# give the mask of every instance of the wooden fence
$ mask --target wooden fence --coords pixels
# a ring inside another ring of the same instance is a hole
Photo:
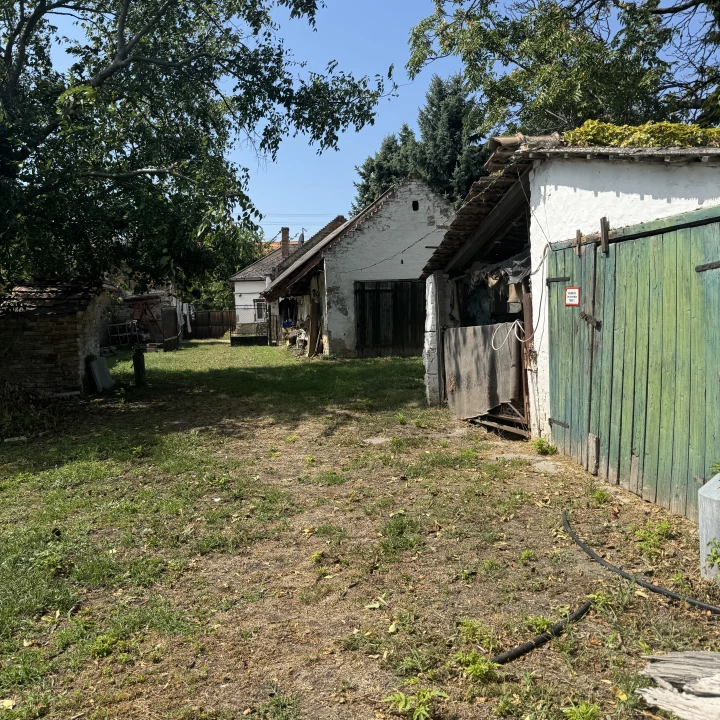
[[[220,338],[236,326],[236,316],[234,311],[201,311],[195,313],[195,318],[192,325],[193,329],[193,337],[197,339]]]

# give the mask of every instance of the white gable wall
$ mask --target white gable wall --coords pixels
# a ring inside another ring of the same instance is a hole
[[[409,181],[398,188],[393,196],[372,216],[363,222],[357,230],[347,234],[325,252],[325,352],[341,356],[353,356],[356,350],[354,283],[358,281],[418,280],[424,267],[434,250],[427,246],[438,247],[446,230],[436,227],[449,224],[453,212],[449,203],[431,191],[422,181]],[[420,208],[414,212],[412,202],[417,200]]]
[[[536,365],[530,374],[530,397],[533,434],[548,437],[550,432],[549,359],[547,320],[547,261],[543,261],[546,244],[574,239],[577,229],[588,235],[599,230],[601,217],[606,216],[612,229],[655,220],[703,208],[720,205],[720,169],[698,164],[664,164],[644,162],[621,163],[598,160],[551,160],[537,163],[530,175],[530,201],[532,212],[530,231],[533,269],[543,266],[532,278],[533,317],[535,332]]]
[[[255,322],[254,315],[250,309],[253,305],[255,300],[263,299],[261,294],[266,290],[267,285],[266,280],[254,281],[234,281],[234,298],[235,302],[236,316],[238,324]]]

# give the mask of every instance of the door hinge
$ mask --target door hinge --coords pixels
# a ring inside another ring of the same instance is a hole
[[[547,278],[546,281],[546,285],[548,286],[552,283],[566,282],[567,281],[569,282],[571,278],[569,276],[566,276],[562,277],[555,277]]]
[[[706,271],[720,268],[720,261],[715,261],[717,262],[713,262],[701,265],[697,265],[695,269],[697,273],[705,272]]]
[[[566,423],[561,421],[550,418],[548,423],[552,426],[556,425],[564,428],[569,429],[569,424]]]
[[[600,330],[602,325],[601,321],[589,314],[584,312],[580,312],[580,317],[587,322],[592,325],[595,329]]]

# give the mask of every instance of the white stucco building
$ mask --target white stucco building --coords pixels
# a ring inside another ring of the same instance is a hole
[[[423,181],[411,179],[392,188],[374,203],[325,237],[300,252],[298,259],[278,275],[265,294],[268,299],[295,298],[298,306],[298,323],[307,331],[309,355],[320,351],[339,356],[407,354],[421,354],[425,313],[424,286],[419,285],[418,278],[434,247],[438,245],[452,216],[452,208],[446,200],[432,191]]]
[[[720,444],[720,374],[720,176],[720,148],[654,148],[566,147],[557,136],[540,138],[514,137],[492,138],[488,177],[478,180],[424,270],[429,304],[424,350],[428,402],[434,405],[447,400],[460,417],[476,417],[484,424],[521,435],[548,438],[589,470],[681,514],[695,516],[697,489],[709,476],[712,454]],[[507,378],[517,372],[511,360],[498,361],[505,342],[518,347],[522,382],[512,387]],[[499,389],[495,407],[487,399],[486,382]]]

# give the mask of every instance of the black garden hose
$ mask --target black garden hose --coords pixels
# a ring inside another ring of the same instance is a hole
[[[579,538],[572,529],[569,523],[566,509],[562,514],[563,523],[565,531],[582,550],[590,557],[597,562],[611,571],[632,582],[652,592],[660,594],[670,599],[680,602],[684,602],[715,614],[720,614],[720,607],[706,603],[690,597],[684,596],[666,589],[662,588],[637,577],[633,576],[605,560]]]
[[[581,619],[590,609],[594,603],[594,600],[590,599],[568,617],[550,628],[550,629],[531,640],[523,644],[501,654],[491,659],[492,663],[502,665],[510,662],[525,655],[550,641],[564,632],[568,625]]]

